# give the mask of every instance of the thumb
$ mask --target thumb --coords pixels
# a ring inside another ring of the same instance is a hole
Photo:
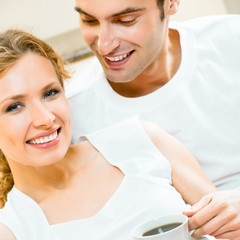
[[[182,213],[188,217],[190,217],[194,215],[197,211],[191,207],[190,207],[186,209],[182,212]]]
[[[189,217],[193,216],[194,214],[198,212],[210,203],[212,199],[212,194],[208,194],[210,195],[207,195],[201,198],[200,201],[199,201],[193,205],[189,208],[183,211],[183,214]]]

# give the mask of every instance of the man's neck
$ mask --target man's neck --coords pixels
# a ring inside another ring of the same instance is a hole
[[[179,33],[175,30],[169,30],[168,37],[165,45],[165,49],[163,48],[160,54],[153,64],[147,69],[136,78],[129,82],[124,83],[120,83],[108,81],[113,90],[119,94],[125,97],[130,97],[130,98],[143,96],[151,93],[157,90],[163,86],[171,80],[178,70],[181,62],[181,53],[180,38]]]

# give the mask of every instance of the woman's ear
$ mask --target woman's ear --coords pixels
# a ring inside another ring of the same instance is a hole
[[[169,0],[168,13],[169,15],[173,15],[174,14],[178,11],[180,0]]]

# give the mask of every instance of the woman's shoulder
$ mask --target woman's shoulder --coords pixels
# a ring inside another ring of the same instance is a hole
[[[87,139],[83,141],[72,145],[70,147],[67,154],[67,157],[71,157],[73,159],[87,159],[93,154],[97,154],[98,152],[98,151]]]
[[[1,240],[16,240],[15,236],[13,234],[7,226],[1,223],[0,224],[0,232]]]

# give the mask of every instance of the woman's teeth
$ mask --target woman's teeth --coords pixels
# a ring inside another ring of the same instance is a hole
[[[110,61],[114,61],[112,62],[120,61],[124,59],[131,54],[129,53],[119,56],[115,57],[105,57]]]
[[[56,132],[46,137],[39,138],[37,139],[31,140],[27,143],[34,144],[41,144],[49,142],[55,139],[56,139],[57,135],[58,135],[57,130]]]

